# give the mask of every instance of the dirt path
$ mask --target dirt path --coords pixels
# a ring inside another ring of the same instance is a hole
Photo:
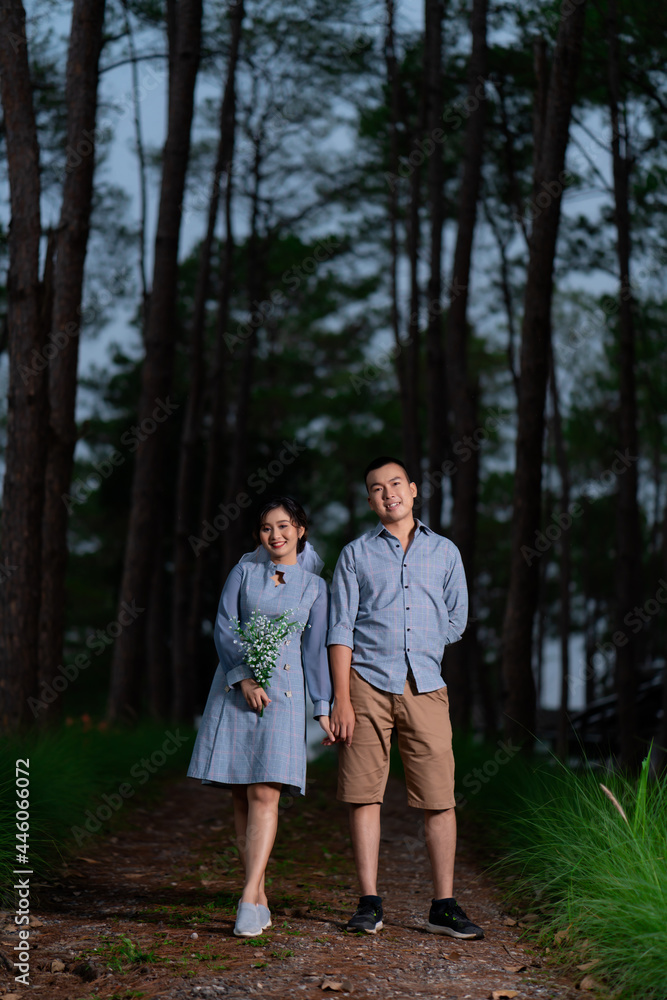
[[[374,937],[347,935],[341,927],[354,909],[357,897],[344,808],[334,801],[332,768],[323,768],[311,782],[307,798],[283,804],[268,889],[275,925],[260,938],[242,942],[231,935],[241,876],[234,848],[229,794],[186,779],[169,787],[166,799],[150,810],[134,809],[125,828],[111,837],[91,837],[63,870],[58,883],[42,888],[32,934],[31,991],[45,1000],[77,1000],[81,998],[186,1000],[215,997],[237,998],[255,994],[270,998],[302,997],[309,1000],[340,992],[358,997],[425,997],[479,1000],[509,989],[517,999],[571,1000],[582,995],[572,985],[542,967],[542,960],[521,942],[522,929],[509,925],[493,886],[460,849],[456,885],[458,901],[487,932],[484,941],[460,942],[423,931],[431,894],[426,857],[420,840],[417,814],[406,807],[403,786],[392,780],[384,809],[380,891],[384,898],[385,929]],[[0,951],[10,958],[17,937],[11,914],[1,914]],[[27,994],[5,969],[0,974],[0,996]]]

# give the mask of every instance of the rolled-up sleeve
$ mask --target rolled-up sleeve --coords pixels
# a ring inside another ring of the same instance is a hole
[[[447,569],[443,589],[443,598],[448,611],[449,623],[446,639],[446,644],[455,643],[461,639],[466,627],[468,618],[468,591],[465,573],[460,553],[457,547],[451,544],[451,563]]]
[[[329,619],[329,628],[326,641],[327,645],[341,644],[354,650],[354,633],[355,623],[359,606],[359,589],[353,552],[350,546],[346,546],[340,554],[333,577],[331,592],[331,607]]]
[[[226,581],[222,591],[217,612],[214,633],[215,644],[221,666],[226,676],[227,685],[232,686],[244,679],[252,679],[252,670],[243,662],[243,651],[240,645],[234,643],[236,636],[230,627],[230,619],[240,617],[239,602],[240,589],[243,573],[241,565],[237,564],[231,571]]]
[[[328,592],[325,581],[319,580],[320,590],[311,608],[308,622],[309,628],[304,629],[302,637],[302,653],[305,677],[310,697],[314,705],[313,714],[314,718],[330,715],[330,707],[333,696],[326,644],[329,607]]]

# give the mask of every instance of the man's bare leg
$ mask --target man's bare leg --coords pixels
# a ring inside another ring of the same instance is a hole
[[[424,810],[425,835],[431,865],[434,889],[434,899],[453,898],[453,883],[457,830],[455,808],[440,811]]]
[[[360,895],[377,895],[377,880],[381,826],[380,821],[381,803],[370,804],[350,804],[350,830],[355,863],[360,887]]]

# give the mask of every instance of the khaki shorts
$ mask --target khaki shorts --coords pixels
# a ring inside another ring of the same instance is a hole
[[[409,806],[431,810],[443,810],[455,807],[454,786],[454,763],[447,687],[426,693],[418,693],[410,674],[402,696],[376,689],[351,668],[350,693],[356,720],[351,747],[339,743],[338,799],[347,803],[365,804],[382,803],[388,776],[391,732],[396,726],[399,749],[405,772]]]

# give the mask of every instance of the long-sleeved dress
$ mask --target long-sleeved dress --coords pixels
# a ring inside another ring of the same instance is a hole
[[[304,794],[306,767],[306,721],[305,692],[306,684],[314,707],[313,716],[330,715],[332,688],[325,643],[328,614],[328,590],[324,580],[296,565],[276,564],[269,562],[242,561],[233,568],[223,588],[217,613],[214,635],[219,661],[199,729],[187,776],[224,786],[265,782],[282,783],[286,792]],[[291,619],[309,626],[283,644],[267,690],[271,703],[264,708],[263,716],[248,706],[239,686],[241,679],[253,677],[251,671],[243,662],[243,651],[229,625],[233,616],[245,624],[255,609],[271,618],[292,609]],[[276,571],[280,571],[285,582],[275,584]]]

